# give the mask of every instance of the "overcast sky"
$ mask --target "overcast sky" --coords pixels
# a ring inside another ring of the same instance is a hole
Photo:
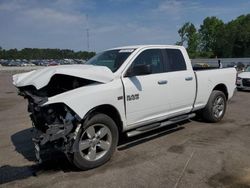
[[[206,16],[216,16],[226,22],[231,20],[242,14],[250,13],[250,0],[155,0],[0,0],[0,46],[6,49],[31,47],[42,48],[55,48],[79,50],[87,50],[87,40],[86,29],[89,28],[90,40],[90,50],[95,51],[100,51],[107,48],[125,45],[140,44],[174,44],[179,38],[177,31],[185,22],[190,21],[198,27]]]

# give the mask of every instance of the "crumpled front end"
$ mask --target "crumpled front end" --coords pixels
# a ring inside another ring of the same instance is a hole
[[[43,162],[41,161],[47,159],[40,156],[45,156],[53,150],[59,150],[68,153],[72,152],[72,147],[77,134],[76,129],[77,127],[81,126],[81,119],[68,107],[65,104],[61,103],[52,104],[43,106],[43,105],[47,100],[49,98],[35,95],[29,91],[20,89],[19,94],[25,97],[28,101],[28,112],[30,113],[30,117],[32,121],[33,129],[33,141],[35,145],[36,158],[39,162]]]
[[[65,70],[67,67],[62,67],[58,69],[49,69],[33,71],[26,73],[18,74],[13,76],[13,84],[19,89],[19,94],[28,100],[28,110],[34,129],[34,134],[33,141],[35,145],[37,160],[41,162],[40,154],[47,150],[58,149],[66,153],[66,154],[72,152],[73,145],[77,132],[77,127],[81,127],[81,119],[72,109],[62,102],[57,102],[50,104],[46,104],[50,98],[54,98],[64,93],[70,92],[78,88],[93,85],[105,83],[110,79],[112,79],[112,75],[104,76],[100,76],[93,80],[94,75],[101,71],[104,68],[96,68],[96,72],[94,71],[95,67],[87,67],[89,71],[80,70],[81,66],[73,66],[73,68],[68,68],[72,71]],[[105,68],[103,73],[108,72]],[[46,70],[49,70],[49,74]],[[82,75],[79,73],[82,71]],[[46,73],[48,77],[45,77]]]
[[[101,85],[110,82],[114,79],[114,75],[110,69],[102,66],[84,65],[66,65],[64,66],[49,67],[25,73],[17,74],[13,76],[13,84],[19,89],[19,94],[28,100],[28,110],[34,129],[34,136],[33,140],[35,145],[37,159],[41,162],[40,154],[44,151],[57,148],[67,154],[73,152],[73,143],[76,138],[77,132],[80,128],[81,124],[81,119],[84,117],[79,117],[75,111],[67,105],[63,96],[66,94],[71,100],[84,93],[79,93],[80,88],[87,86]],[[51,102],[51,99],[55,99],[57,98],[63,99],[59,101]],[[72,92],[77,90],[78,92]]]

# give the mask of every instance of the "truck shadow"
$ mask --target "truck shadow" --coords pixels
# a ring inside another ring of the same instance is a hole
[[[69,172],[80,171],[72,165],[67,159],[63,153],[59,152],[57,153],[53,153],[53,157],[47,161],[42,163],[43,164],[38,164],[34,163],[30,165],[18,166],[12,166],[8,164],[4,165],[0,167],[0,185],[8,183],[13,181],[25,179],[31,177],[35,177],[42,173],[63,171],[64,172]],[[143,134],[135,137],[129,138],[124,135],[122,135],[119,141],[118,148],[119,151],[125,150],[137,145],[141,144],[154,139],[170,134],[179,130],[184,129],[184,127],[180,127],[181,124],[187,123],[187,120],[185,122],[152,131]],[[32,130],[33,129],[29,128],[16,133],[11,136],[11,141],[15,147],[15,151],[19,153],[29,161],[34,162],[36,161],[34,150],[34,146],[32,142]]]
[[[15,151],[16,151],[21,154],[29,161],[35,161],[36,159],[34,151],[34,146],[32,140],[32,128],[28,128],[28,129],[23,130],[16,133],[11,136],[11,140],[13,144],[15,147]]]
[[[0,185],[3,184],[8,183],[13,181],[25,179],[33,176],[33,177],[37,176],[42,173],[47,172],[54,172],[61,171],[66,172],[75,171],[79,170],[74,167],[74,166],[70,164],[64,154],[60,152],[53,152],[53,157],[51,158],[47,161],[40,164],[35,163],[36,159],[34,150],[34,146],[32,142],[32,128],[29,128],[16,133],[11,136],[11,140],[13,144],[15,147],[15,151],[19,153],[26,159],[29,161],[34,162],[34,163],[30,165],[18,166],[13,166],[9,164],[4,165],[0,167]]]
[[[13,181],[25,179],[30,177],[34,177],[38,176],[43,173],[48,173],[61,171],[65,172],[78,171],[71,165],[70,165],[66,158],[65,158],[63,154],[59,157],[61,158],[53,159],[52,159],[41,164],[37,164],[21,166],[18,166],[4,165],[0,167],[0,185],[8,183]]]
[[[35,166],[23,166],[19,167],[15,166],[5,165],[0,167],[0,185],[3,184],[11,182],[17,180],[25,179],[32,176],[35,176],[33,168],[35,168]]]

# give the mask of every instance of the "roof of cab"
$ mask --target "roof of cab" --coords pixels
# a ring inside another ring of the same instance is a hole
[[[183,46],[173,45],[132,45],[130,46],[125,46],[117,47],[109,49],[109,50],[124,49],[131,49],[146,48],[155,48],[153,47],[158,48],[165,48],[163,47],[170,48],[177,48],[175,49],[183,48]]]

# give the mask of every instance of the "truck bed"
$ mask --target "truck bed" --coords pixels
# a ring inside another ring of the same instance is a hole
[[[235,88],[236,78],[236,71],[235,68],[225,68],[221,69],[217,68],[218,69],[206,69],[196,70],[194,71],[195,73],[197,85],[196,87],[197,91],[196,98],[194,104],[194,110],[197,110],[202,108],[206,105],[209,98],[209,96],[214,88],[214,86],[221,84],[226,86],[228,95],[227,98],[230,99],[233,95]],[[233,76],[231,75],[235,75],[235,76]]]

